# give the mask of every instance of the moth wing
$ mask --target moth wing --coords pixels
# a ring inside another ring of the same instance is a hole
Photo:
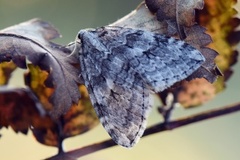
[[[109,79],[103,75],[95,76],[88,76],[88,80],[85,80],[86,84],[90,97],[91,101],[98,116],[102,124],[113,140],[118,144],[125,147],[132,147],[136,143],[142,135],[146,127],[146,119],[149,111],[151,107],[149,104],[149,90],[145,89],[144,84],[138,84],[138,86],[126,87],[124,85],[116,84]],[[93,70],[88,70],[89,73]]]
[[[159,92],[173,85],[173,84],[186,78],[199,68],[203,64],[205,60],[204,56],[196,49],[183,41],[150,32],[136,29],[129,29],[121,28],[117,31],[119,32],[116,36],[120,35],[122,37],[114,37],[112,40],[120,38],[122,45],[115,45],[115,47],[111,47],[111,52],[117,55],[122,53],[130,67],[134,69],[148,85],[150,89]],[[112,27],[105,27],[105,30],[113,31]]]
[[[85,44],[84,48],[88,53],[80,55],[80,61],[83,79],[88,90],[92,104],[102,124],[108,133],[115,142],[120,145],[126,147],[131,147],[138,142],[139,139],[142,135],[146,127],[146,119],[151,108],[149,101],[149,95],[150,91],[148,90],[139,76],[134,70],[130,69],[126,69],[128,63],[125,63],[116,57],[116,59],[112,60],[109,59],[110,54],[106,55],[99,50],[96,50],[95,47]],[[99,57],[92,56],[97,54]]]
[[[92,102],[96,112],[102,124],[113,140],[118,144],[125,147],[131,147],[138,142],[144,131],[146,127],[146,120],[148,113],[150,109],[149,100],[149,92],[143,88],[137,87],[129,88],[125,88],[119,85],[115,85],[110,89],[106,82],[102,81],[98,81],[99,85],[93,88],[89,87],[89,91]]]
[[[149,98],[150,89],[156,91],[161,91],[190,75],[193,72],[204,62],[204,58],[199,51],[181,41],[179,41],[146,31],[116,27],[104,27],[96,30],[86,31],[80,31],[80,36],[82,43],[82,50],[79,56],[83,79],[90,95],[91,101],[102,124],[114,141],[118,144],[127,147],[132,147],[141,137],[146,126],[146,118],[150,109]]]
[[[136,39],[145,41],[147,41],[143,39],[145,38],[151,42],[142,49],[142,55],[137,55],[133,61],[130,65],[133,67],[136,72],[140,74],[145,81],[150,86],[153,91],[159,92],[186,78],[199,68],[203,64],[205,60],[204,56],[197,50],[188,44],[182,41],[171,38],[166,38],[165,36],[157,34],[153,34],[153,38],[151,38],[151,35],[144,32]],[[135,63],[137,60],[139,63],[137,66]],[[137,48],[136,43],[132,46]]]

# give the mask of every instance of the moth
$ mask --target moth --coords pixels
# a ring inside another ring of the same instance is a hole
[[[93,29],[80,30],[77,37],[74,52],[78,52],[81,70],[81,77],[89,93],[92,104],[103,126],[115,142],[120,145],[128,148],[133,146],[138,142],[146,127],[146,120],[151,107],[149,100],[150,94],[156,92],[160,92],[173,85],[173,84],[186,78],[200,67],[204,63],[205,59],[199,51],[190,45],[180,40],[143,30],[127,28],[106,26],[101,28]]]

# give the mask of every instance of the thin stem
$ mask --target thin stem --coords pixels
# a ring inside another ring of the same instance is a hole
[[[224,107],[207,111],[190,116],[171,121],[170,121],[166,123],[159,123],[150,127],[145,130],[143,137],[157,133],[161,132],[178,128],[186,125],[216,117],[225,115],[239,111],[240,111],[240,103],[236,103],[236,104],[229,105]],[[109,148],[116,145],[112,140],[107,140],[99,143],[94,144],[81,148],[71,151],[58,155],[48,158],[48,160],[61,160],[59,159],[73,160],[88,154],[104,149]]]
[[[225,115],[239,111],[240,111],[240,103],[236,103],[236,104],[229,105],[221,108],[211,110],[196,114],[186,117],[171,121],[170,121],[167,123],[160,123],[150,127],[147,129],[145,131],[143,136],[151,135],[152,134],[165,131],[174,129],[190,124],[201,121],[216,117]]]

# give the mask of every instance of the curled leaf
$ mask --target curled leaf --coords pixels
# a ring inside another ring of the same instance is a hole
[[[34,19],[23,23],[0,31],[0,62],[12,60],[18,67],[25,68],[27,67],[26,60],[30,61],[34,65],[39,66],[43,70],[47,71],[50,74],[45,82],[48,87],[54,87],[55,89],[51,97],[51,101],[54,105],[54,109],[53,112],[56,117],[68,110],[72,103],[78,103],[80,95],[78,88],[78,84],[80,81],[78,77],[79,73],[79,68],[74,64],[78,64],[78,60],[73,56],[67,56],[72,52],[68,49],[56,44],[49,42],[50,40],[59,36],[59,35],[55,28],[49,24],[45,22],[38,19]]]
[[[206,60],[202,65],[200,68],[187,78],[187,80],[191,80],[197,78],[204,78],[210,82],[211,83],[213,83],[217,78],[217,77],[222,75],[220,70],[218,68],[214,61],[218,54],[215,50],[205,47],[207,45],[211,43],[212,41],[211,37],[207,34],[205,33],[206,29],[198,25],[195,25],[190,28],[186,29],[186,33],[187,37],[185,40],[186,42],[190,44],[196,48],[202,53]]]
[[[34,126],[32,129],[34,135],[39,142],[45,145],[55,146],[58,147],[62,145],[62,141],[66,138],[81,134],[88,131],[94,127],[98,124],[98,119],[92,106],[86,88],[81,84],[79,88],[81,95],[81,97],[77,104],[73,104],[69,110],[63,115],[58,118],[53,118],[49,116],[41,119],[42,123]],[[25,74],[25,79],[26,85],[30,87],[35,94],[36,94],[46,111],[51,111],[53,105],[49,102],[49,98],[54,90],[53,88],[49,88],[45,86],[44,82],[48,76],[47,72],[42,70],[38,67],[36,67],[31,64],[28,64],[29,72]]]
[[[127,15],[122,18],[111,24],[109,25],[112,26],[119,26],[129,28],[136,28],[146,30],[157,33],[162,34],[167,34],[167,28],[166,24],[158,21],[155,15],[150,12],[149,11],[147,7],[146,9],[145,3],[141,3],[136,9]]]
[[[185,41],[197,49],[201,51],[204,56],[206,61],[197,71],[187,78],[187,80],[191,80],[197,78],[203,78],[207,79],[211,83],[215,81],[216,79],[221,73],[214,61],[215,57],[219,54],[215,51],[205,47],[212,42],[211,37],[205,33],[206,29],[194,23],[189,23],[183,26],[186,37]],[[141,28],[141,29],[168,35],[170,36],[175,34],[169,33],[169,25],[166,25],[165,21],[158,21],[157,16],[149,12],[144,3],[142,3],[136,10],[132,12],[128,15],[110,25],[117,26],[127,27],[134,28]],[[150,7],[151,11],[155,12],[155,10],[161,10],[161,5],[167,5],[169,9],[173,4],[175,7],[171,9],[171,13],[167,12],[167,10],[165,14],[171,17],[177,16],[175,10],[176,8],[176,2],[178,3],[182,2],[182,4],[187,4],[187,6],[191,6],[191,8],[186,9],[187,11],[185,13],[190,17],[195,17],[194,10],[202,8],[202,1],[198,0],[199,1],[178,1],[174,0],[170,1],[165,1],[153,0],[151,6],[156,6],[155,9]],[[169,19],[168,16],[165,16],[165,20],[167,21]],[[184,16],[181,14],[177,15],[180,16]],[[145,3],[150,3],[150,0],[147,2]],[[187,26],[191,24],[193,26]],[[146,5],[149,7],[149,4]],[[182,12],[184,12],[183,8]],[[192,20],[194,19],[196,18],[192,18]]]
[[[151,12],[156,13],[157,19],[168,24],[168,32],[172,34],[173,35],[177,32],[178,32],[181,39],[183,39],[186,37],[184,27],[190,27],[196,24],[195,19],[195,9],[202,9],[204,4],[203,0],[193,0],[189,1],[183,0],[145,0],[146,4]]]
[[[1,87],[0,88],[0,128],[3,127],[10,127],[16,132],[20,132],[26,134],[27,134],[28,130],[30,126],[34,126],[36,124],[41,122],[38,121],[40,117],[45,116],[46,113],[39,102],[38,101],[35,95],[28,89],[10,89],[3,86]]]
[[[175,98],[186,108],[190,108],[194,106],[198,106],[211,99],[220,91],[225,87],[225,81],[230,77],[232,73],[231,66],[236,63],[237,59],[238,53],[235,49],[235,45],[239,42],[239,38],[237,38],[233,41],[229,41],[230,37],[234,35],[236,33],[235,29],[240,23],[239,19],[235,18],[236,11],[232,8],[236,1],[234,0],[226,1],[222,1],[211,0],[207,1],[204,9],[198,12],[197,16],[198,22],[208,28],[207,34],[197,34],[197,32],[205,32],[200,30],[196,32],[196,30],[191,34],[192,30],[188,35],[186,40],[191,44],[200,50],[205,57],[206,57],[206,61],[199,70],[194,73],[188,78],[192,79],[192,76],[198,77],[200,75],[208,75],[203,77],[207,78],[208,82],[203,79],[194,79],[188,83],[184,82],[178,90],[175,90]],[[214,58],[221,71],[223,72],[224,76],[218,78],[214,84],[210,84],[209,82],[212,82],[214,77],[209,75],[210,73],[221,74],[216,66],[213,62]],[[208,45],[210,48],[203,47],[199,47],[198,44],[202,44],[200,46]],[[207,44],[211,41],[210,36],[212,37],[214,43]],[[217,53],[213,50],[219,51],[219,55],[217,57]],[[164,102],[164,96],[160,93],[161,99],[162,97]],[[190,28],[193,29],[193,27]]]
[[[238,31],[235,30],[239,26],[240,22],[239,18],[233,16],[237,13],[235,9],[233,9],[233,5],[236,4],[236,0],[230,0],[228,1],[220,0],[205,1],[205,5],[204,9],[198,12],[197,17],[198,23],[208,28],[207,33],[211,35],[214,43],[210,43],[209,47],[219,52],[219,56],[217,56],[216,61],[217,64],[225,76],[219,78],[217,82],[214,84],[216,88],[216,92],[223,90],[225,86],[224,82],[228,80],[233,71],[232,72],[231,66],[235,64],[237,60],[238,53],[235,49],[235,45],[238,43],[240,39],[238,35]]]

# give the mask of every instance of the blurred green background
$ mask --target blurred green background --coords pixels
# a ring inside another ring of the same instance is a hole
[[[122,159],[131,160],[144,159],[159,160],[224,160],[228,159],[233,160],[240,160],[240,127],[238,123],[240,120],[240,113],[233,114],[205,121],[177,129],[172,131],[164,132],[143,138],[140,141],[134,148],[128,149],[118,146],[85,156],[81,160],[124,160]],[[80,29],[99,27],[111,23],[125,15],[137,7],[141,0],[50,0],[20,0],[16,1],[10,0],[0,0],[0,29],[37,17],[50,22],[58,28],[63,37],[55,42],[66,44],[74,40],[77,33]],[[20,134],[16,134],[10,129],[2,129],[0,132],[3,136],[0,139],[0,160],[10,160],[20,159],[29,160],[42,159],[53,155],[57,153],[57,149],[39,144],[34,139],[30,132],[27,136]],[[227,83],[227,89],[223,92],[217,95],[217,97],[203,106],[195,109],[185,110],[181,108],[176,109],[173,116],[174,118],[187,115],[214,108],[240,101],[240,87],[239,83],[240,79],[240,72],[239,74],[240,65],[238,64],[233,67],[235,73]],[[64,149],[70,150],[101,141],[110,138],[101,125],[85,134],[64,140]],[[162,119],[156,111],[156,105],[149,118],[148,125],[154,124],[158,122]],[[13,76],[12,85],[22,86],[22,81],[21,71]]]

